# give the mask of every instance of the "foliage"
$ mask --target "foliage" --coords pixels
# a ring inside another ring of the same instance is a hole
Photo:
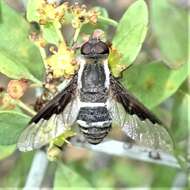
[[[13,153],[15,149],[15,145],[11,145],[5,146],[1,145],[0,148],[1,153],[0,157],[0,161],[1,160],[7,157]]]
[[[112,69],[113,74],[115,74],[115,76],[119,76],[122,70],[123,70],[132,63],[135,59],[141,48],[141,47],[146,35],[148,22],[148,12],[147,7],[145,2],[140,0],[133,4],[125,13],[120,20],[119,25],[118,23],[117,29],[115,35],[113,39],[113,45],[121,55],[122,56],[119,64],[117,61],[113,62],[110,63],[114,70]],[[118,70],[117,68],[121,68],[120,64],[124,64],[125,66]]]
[[[0,121],[1,125],[0,132],[0,144],[3,145],[11,145],[16,143],[18,138],[18,137],[23,129],[29,121],[30,117],[21,113],[19,113],[12,111],[0,111]],[[8,138],[5,138],[6,137]]]
[[[185,173],[187,168],[187,158],[186,145],[189,120],[187,116],[188,112],[188,107],[190,102],[187,84],[189,72],[188,68],[187,25],[187,10],[167,0],[151,1],[150,6],[150,13],[149,15],[147,5],[144,0],[137,0],[127,9],[121,18],[118,23],[109,17],[107,10],[101,7],[96,7],[89,9],[80,5],[72,6],[65,4],[58,6],[50,5],[44,6],[43,1],[33,0],[28,0],[26,15],[26,20],[22,15],[11,8],[2,0],[0,4],[0,73],[5,75],[10,79],[16,79],[16,81],[27,80],[28,89],[37,86],[41,86],[49,69],[52,71],[55,78],[68,78],[78,69],[75,58],[78,53],[73,47],[73,44],[78,43],[85,39],[96,29],[102,29],[105,33],[104,35],[109,38],[109,26],[114,27],[115,31],[112,42],[111,53],[109,58],[109,62],[112,73],[117,77],[123,76],[119,79],[128,90],[132,93],[145,105],[160,115],[158,106],[161,104],[163,110],[161,114],[165,116],[168,124],[173,134],[176,145],[176,155],[182,163]],[[146,185],[153,187],[166,186],[170,187],[177,173],[175,169],[145,165],[130,161],[116,159],[109,162],[113,165],[107,168],[101,168],[100,171],[93,171],[83,164],[84,168],[79,167],[79,162],[75,162],[71,163],[67,166],[63,164],[59,164],[55,177],[55,189],[64,186],[65,188],[78,186],[91,188],[98,187],[128,186],[132,187]],[[4,91],[0,94],[0,161],[11,155],[16,149],[16,145],[17,139],[23,129],[27,124],[31,115],[35,113],[27,101],[25,104],[21,99],[15,99],[8,93]],[[10,186],[23,187],[30,163],[28,160],[32,160],[32,154],[27,157],[22,155],[18,163],[7,178],[4,183]],[[62,35],[61,28],[66,28],[69,23],[73,31],[73,35],[68,34],[68,38]],[[26,176],[18,182],[20,185],[15,185],[15,180],[24,174]],[[23,166],[26,162],[26,168],[23,173],[19,171]],[[146,181],[141,180],[139,173],[145,178],[148,176]],[[50,55],[46,56],[47,47],[50,43],[50,47],[48,50]],[[137,172],[138,168],[135,164],[141,169]],[[151,18],[148,24],[148,17]],[[170,175],[166,180],[169,171]],[[128,69],[133,63],[134,65]],[[162,176],[160,179],[160,172]]]
[[[83,188],[81,187],[91,189],[90,187],[92,187],[88,181],[86,180],[76,172],[67,166],[61,163],[60,163],[56,172],[55,180],[54,185],[55,188],[53,189],[66,188],[64,189],[70,188],[74,188],[78,187]],[[65,176],[66,180],[62,180],[62,177]]]
[[[157,42],[159,46],[164,59],[169,67],[176,68],[178,68],[184,64],[186,64],[188,60],[188,42],[187,44],[188,38],[187,20],[188,18],[187,11],[177,8],[174,4],[168,3],[170,2],[163,0],[159,0],[161,1],[153,1],[151,6],[152,10],[152,26],[154,31],[157,38]],[[167,25],[165,20],[167,17]]]
[[[3,177],[1,177],[0,182],[0,188],[5,188],[9,187],[14,188],[22,188],[24,186],[27,176],[28,172],[30,168],[33,156],[33,154],[32,152],[28,152],[30,153],[23,154],[19,156],[15,161],[14,159],[12,166],[11,164],[11,169],[9,173],[8,173]]]
[[[127,70],[123,76],[122,81],[126,86],[129,90],[133,92],[147,107],[152,108],[158,105],[165,100],[174,93],[176,92],[176,91],[187,77],[188,73],[187,64],[185,64],[177,70],[172,70],[165,65],[163,61],[157,61],[147,64],[143,64],[135,65],[132,69],[132,67]]]
[[[28,79],[34,82],[39,83],[43,78],[43,71],[44,73],[43,67],[42,60],[39,52],[35,45],[31,43],[28,38],[29,24],[25,21],[23,17],[17,13],[4,3],[4,1],[1,1],[1,15],[0,23],[1,21],[0,30],[1,41],[0,46],[0,72],[1,72],[11,78],[16,78],[14,79],[23,78]]]

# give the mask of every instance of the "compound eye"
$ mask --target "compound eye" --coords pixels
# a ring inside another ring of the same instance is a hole
[[[99,40],[95,39],[92,39],[82,45],[81,49],[81,53],[82,55],[91,56],[109,54],[109,48],[106,43],[103,42]]]
[[[109,50],[108,46],[104,43],[103,42],[99,42],[95,45],[94,49],[95,48],[97,54],[109,54]]]
[[[91,52],[91,48],[92,48],[90,43],[88,42],[86,42],[81,48],[81,54],[86,55],[90,54]]]

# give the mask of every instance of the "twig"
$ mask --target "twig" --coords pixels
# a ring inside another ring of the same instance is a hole
[[[60,41],[65,44],[63,45],[66,46],[66,43],[61,31],[59,24],[57,25],[58,24],[54,22],[53,24],[55,29]]]
[[[72,48],[74,45],[77,41],[79,34],[81,30],[81,26],[80,28],[77,28],[74,33],[73,40],[71,40],[70,45]]]
[[[30,87],[31,88],[42,88],[43,86],[43,84],[39,84],[34,83],[30,84],[29,88]]]
[[[75,43],[77,41],[81,28],[82,27],[78,28],[75,30],[75,31],[73,39],[73,43]]]
[[[184,172],[181,172],[177,173],[176,177],[174,179],[171,190],[176,190],[177,187],[177,190],[182,190],[186,187],[187,187],[188,182],[187,178],[187,174]]]
[[[33,161],[27,178],[26,183],[24,187],[24,190],[34,189],[41,189],[41,185],[44,177],[45,176],[48,165],[48,160],[45,152],[40,150],[35,154]]]
[[[147,162],[149,162],[164,165],[176,168],[180,168],[180,166],[177,160],[173,155],[167,154],[168,153],[159,152],[160,156],[160,159],[158,158],[153,159],[150,155],[149,155],[151,151],[147,149],[134,145],[133,145],[119,141],[113,140],[108,140],[106,141],[101,143],[97,145],[91,145],[86,143],[82,143],[74,142],[72,144],[77,146],[87,148],[94,151],[103,152],[107,154],[124,157],[126,156],[130,158]]]
[[[112,19],[101,16],[98,16],[98,18],[102,21],[106,22],[115,27],[117,27],[118,23],[118,22]]]
[[[29,0],[21,0],[22,4],[24,7],[26,9],[28,1]]]
[[[36,115],[36,112],[27,105],[21,101],[20,100],[16,100],[16,104],[21,108],[29,113],[33,116]]]
[[[149,162],[168,166],[176,168],[180,168],[180,166],[177,161],[175,157],[171,155],[165,153],[161,153],[160,155],[161,159],[154,159],[148,156],[149,151],[146,150],[139,147],[135,145],[131,148],[129,144],[119,141],[113,140],[109,140],[97,145],[91,145],[86,143],[82,143],[82,144],[76,141],[72,142],[72,144],[77,146],[81,148],[83,147],[95,151],[113,155],[118,156],[122,156],[122,157],[126,156],[133,159]],[[48,161],[45,152],[41,151],[38,151],[35,156],[25,185],[24,190],[29,190],[27,189],[35,188],[40,189],[41,184],[45,175],[46,170],[48,165]]]

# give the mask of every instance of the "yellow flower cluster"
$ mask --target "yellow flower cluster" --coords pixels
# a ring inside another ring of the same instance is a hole
[[[74,74],[78,67],[76,62],[75,59],[74,51],[68,48],[64,43],[60,43],[57,51],[53,51],[54,54],[50,57],[45,60],[46,64],[52,68],[53,72],[53,76],[56,78],[58,78],[64,76],[65,78],[69,78],[70,76]]]
[[[38,9],[39,19],[40,24],[43,25],[49,22],[56,22],[54,21],[62,22],[64,19],[64,15],[68,8],[68,3],[64,3],[58,6],[56,3],[48,3],[44,0],[41,0],[40,5]]]
[[[50,3],[45,0],[39,0],[39,4],[37,10],[39,18],[39,25],[45,25],[50,22],[56,23],[54,26],[59,34],[58,35],[62,35],[60,28],[62,24],[69,22],[76,31],[81,28],[82,25],[88,23],[96,24],[99,13],[97,10],[93,9],[87,10],[87,7],[84,5],[80,5],[76,3],[74,5],[70,5],[66,2],[59,5],[55,3]],[[63,39],[60,38],[60,41],[58,45],[58,51],[54,51],[52,56],[46,58],[44,51],[44,49],[47,43],[43,37],[43,32],[38,37],[34,34],[31,38],[36,44],[39,48],[43,57],[46,68],[50,68],[53,73],[53,78],[58,78],[63,77],[68,78],[74,74],[77,69],[76,59],[75,56],[74,51],[67,46]]]
[[[75,5],[69,6],[69,4],[70,3],[66,2],[60,5],[58,5],[55,3],[48,3],[44,0],[41,0],[40,3],[38,10],[39,16],[39,20],[40,24],[44,25],[45,24],[48,22],[53,22],[57,21],[61,23],[64,23],[65,19],[64,20],[65,15],[69,15],[70,18],[72,18],[72,20],[71,22],[73,27],[76,28],[80,28],[82,24],[90,23],[95,24],[97,23],[97,19],[100,13],[97,10],[93,9],[87,10],[87,8],[85,5],[81,5],[81,7],[79,4],[75,3]]]
[[[90,9],[88,12],[87,9],[85,5],[79,6],[79,4],[76,4],[70,7],[70,11],[73,16],[72,23],[73,28],[80,28],[82,24],[90,23],[92,24],[96,24],[97,22],[97,18],[98,20],[99,13],[98,11],[94,9]]]

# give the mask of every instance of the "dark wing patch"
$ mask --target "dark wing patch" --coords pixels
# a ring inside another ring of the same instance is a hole
[[[67,87],[50,101],[45,107],[41,109],[37,115],[32,119],[28,125],[24,130],[20,136],[17,143],[17,146],[20,151],[30,151],[36,149],[38,149],[49,143],[54,139],[64,134],[75,124],[77,117],[79,109],[78,106],[78,101],[76,97],[75,96],[77,88],[77,76],[75,76],[71,81]]]
[[[71,100],[75,94],[76,93],[77,83],[77,75],[75,75],[68,85],[63,91],[58,94],[49,102],[38,112],[36,116],[35,115],[29,123],[36,123],[41,119],[47,120],[54,114],[58,114],[62,112],[66,106]]]
[[[153,114],[141,103],[128,92],[127,91],[112,75],[110,78],[110,84],[112,96],[116,98],[117,101],[121,103],[124,107],[127,113],[131,114],[131,115],[135,114],[136,115],[142,120],[148,119],[153,123],[163,124],[162,123],[159,119],[158,120],[154,114]]]
[[[110,96],[108,109],[112,118],[112,124],[121,127],[124,133],[131,141],[131,145],[135,144],[142,147],[147,148],[153,151],[160,151],[169,153],[173,152],[173,141],[168,131],[154,115],[138,101],[123,88],[118,81],[117,81],[112,77],[111,79]]]

